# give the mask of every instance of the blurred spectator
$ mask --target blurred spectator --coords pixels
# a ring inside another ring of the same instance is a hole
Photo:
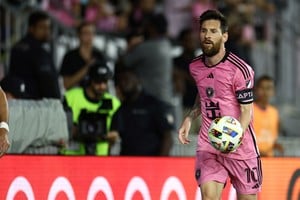
[[[197,94],[197,88],[193,79],[190,74],[189,69],[189,65],[192,59],[195,58],[196,54],[196,36],[193,30],[191,29],[185,29],[180,33],[179,37],[179,41],[183,49],[183,53],[178,57],[174,59],[174,75],[173,79],[175,84],[175,91],[181,95],[183,99],[183,106],[186,110],[187,109],[191,108],[194,104],[195,99]]]
[[[270,76],[264,75],[259,78],[256,83],[255,90],[254,114],[254,127],[261,156],[274,156],[275,150],[278,150],[282,156],[284,151],[282,146],[276,142],[278,137],[279,129],[279,114],[277,108],[271,105],[270,102],[271,99],[274,95],[274,81]]]
[[[13,99],[25,99],[29,96],[28,95],[26,92],[26,86],[24,81],[16,77],[8,76],[7,76],[2,79],[0,83],[1,87],[5,93],[8,100]]]
[[[69,27],[75,27],[79,24],[82,19],[82,15],[81,4],[80,0],[48,0],[47,4],[44,9],[45,9],[58,20],[65,25]]]
[[[151,16],[155,14],[155,8],[156,0],[131,0],[132,9],[131,10],[129,14],[128,19],[129,31],[132,32],[142,33],[145,24],[149,19]]]
[[[112,118],[117,109],[119,108],[120,104],[119,100],[115,97],[107,92],[108,88],[108,80],[112,78],[112,73],[106,64],[106,63],[94,63],[89,70],[89,83],[87,86],[74,88],[66,92],[65,99],[66,104],[71,108],[73,115],[74,128],[73,133],[73,140],[66,149],[61,152],[66,155],[109,155],[109,143],[113,143],[119,137],[113,133],[109,132]]]
[[[191,5],[193,1],[194,0],[164,0],[164,8],[166,17],[168,21],[168,34],[172,39],[176,39],[181,31],[181,30],[189,28],[193,27],[192,26],[192,22]]]
[[[95,24],[98,30],[106,32],[112,32],[116,30],[117,29],[118,19],[115,15],[114,7],[106,0],[90,0],[85,12],[85,20],[87,21]]]
[[[265,74],[269,74],[275,76],[274,66],[276,66],[276,59],[274,59],[276,49],[275,44],[275,36],[281,32],[275,31],[275,24],[277,20],[278,15],[275,15],[275,6],[273,3],[276,1],[262,0],[256,0],[256,6],[255,13],[253,19],[253,25],[254,27],[256,40],[253,46],[253,57],[255,57],[254,64],[255,68],[256,76],[259,76]]]
[[[93,42],[95,34],[95,28],[93,24],[85,22],[83,22],[78,29],[79,47],[70,51],[64,56],[61,68],[60,73],[63,77],[63,80],[65,89],[69,89],[72,87],[82,85],[84,84],[84,79],[85,79],[90,67],[94,62],[99,61],[104,61],[105,59],[103,54],[95,48],[93,46]]]
[[[170,150],[172,146],[172,137],[171,133],[174,128],[174,117],[168,105],[154,97],[146,93],[143,89],[138,78],[133,71],[128,70],[117,73],[116,78],[116,86],[121,96],[122,104],[113,119],[112,130],[118,133],[121,138],[121,150],[120,155],[129,156],[167,156],[170,154]]]
[[[229,31],[229,37],[227,42],[226,43],[226,48],[240,57],[244,60],[250,65],[251,65],[252,61],[251,53],[252,47],[255,41],[255,34],[253,25],[244,21],[242,21],[239,15],[232,15],[229,22],[229,28],[228,33]]]
[[[197,34],[198,33],[199,27],[199,18],[202,13],[207,10],[214,9],[216,9],[216,7],[214,3],[214,0],[194,0],[194,2],[192,4],[191,13],[192,11],[193,27]]]
[[[163,101],[171,103],[172,97],[172,57],[171,52],[172,48],[169,40],[166,36],[167,28],[167,22],[164,16],[160,14],[156,14],[149,18],[149,19],[145,26],[145,34],[144,32],[145,41],[142,41],[140,36],[135,36],[130,39],[128,43],[128,51],[123,60],[126,67],[134,68],[134,70],[140,78],[143,86],[148,93]]]
[[[18,42],[13,48],[11,52],[10,60],[9,73],[12,76],[17,77],[21,79],[25,82],[27,89],[28,94],[31,98],[35,99],[44,98],[60,98],[60,90],[58,82],[58,74],[54,65],[49,43],[50,41],[51,32],[50,30],[51,22],[49,16],[45,13],[41,11],[37,11],[32,13],[29,17],[28,24],[29,29],[27,35]]]

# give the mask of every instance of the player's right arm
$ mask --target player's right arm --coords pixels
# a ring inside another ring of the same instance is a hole
[[[200,100],[199,95],[197,95],[195,101],[194,105],[193,106],[183,121],[183,122],[178,132],[178,137],[179,141],[183,144],[189,144],[190,142],[189,138],[188,140],[188,135],[190,130],[192,121],[198,117],[200,116],[201,112]]]
[[[5,94],[1,88],[0,86],[0,122],[4,123],[8,127],[2,126],[0,128],[0,157],[2,157],[7,151],[10,145],[10,143],[8,139],[8,129],[9,129],[7,124],[8,122],[8,105],[7,100]]]

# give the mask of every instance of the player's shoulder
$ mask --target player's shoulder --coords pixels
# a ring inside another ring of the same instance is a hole
[[[248,79],[252,77],[253,77],[254,72],[251,66],[244,61],[244,60],[233,53],[229,51],[226,59],[229,63],[231,67],[235,70],[239,71],[243,75],[244,79]]]
[[[204,61],[203,63],[204,57],[204,55],[202,54],[198,56],[191,60],[190,65],[189,63],[190,69],[194,68],[198,68],[202,66],[204,66]]]
[[[201,55],[194,57],[191,61],[191,63],[202,61],[204,57],[204,54],[201,54]]]

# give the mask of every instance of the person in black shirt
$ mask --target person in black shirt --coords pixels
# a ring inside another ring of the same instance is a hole
[[[95,28],[93,24],[84,22],[78,27],[78,35],[80,44],[79,47],[70,51],[64,56],[62,64],[60,73],[63,77],[64,85],[65,89],[70,89],[70,88],[78,85],[83,86],[88,72],[90,67],[94,62],[99,61],[105,61],[102,53],[93,47],[93,41],[95,33]]]
[[[58,74],[54,65],[52,54],[49,49],[49,44],[51,32],[50,30],[51,22],[49,16],[45,12],[37,11],[32,13],[29,17],[28,24],[29,27],[27,35],[23,38],[12,48],[10,60],[9,70],[9,74],[12,76],[17,77],[23,80],[27,86],[28,98],[34,99],[47,98],[60,98],[60,90],[58,82]]]
[[[183,53],[178,57],[176,57],[173,61],[174,65],[174,69],[173,71],[174,75],[175,91],[182,95],[182,102],[184,109],[189,109],[194,106],[194,101],[198,92],[197,89],[196,85],[193,79],[190,74],[189,69],[189,65],[191,61],[195,58],[196,47],[195,40],[195,35],[193,30],[191,29],[186,29],[181,32],[179,36],[179,40],[183,49]]]
[[[117,90],[122,101],[121,106],[115,115],[113,119],[111,131],[115,131],[121,136],[121,150],[120,155],[133,156],[167,156],[170,154],[170,150],[172,146],[172,130],[174,130],[174,116],[169,105],[146,93],[142,88],[138,78],[133,71],[126,69],[116,74],[116,79],[115,81]]]

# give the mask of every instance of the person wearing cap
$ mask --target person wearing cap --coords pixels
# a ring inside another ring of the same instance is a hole
[[[120,106],[120,101],[114,96],[108,93],[108,80],[112,78],[112,73],[106,63],[102,62],[95,62],[90,68],[88,75],[88,83],[86,86],[76,87],[71,89],[66,92],[65,97],[65,102],[68,107],[72,110],[74,127],[73,136],[80,134],[79,126],[80,124],[80,120],[85,113],[99,113],[105,116],[106,124],[106,133],[104,137],[100,140],[87,143],[72,141],[69,146],[62,150],[62,154],[67,155],[109,155],[110,144],[114,142],[118,137],[115,133],[108,133],[110,129],[112,118],[115,113]]]

